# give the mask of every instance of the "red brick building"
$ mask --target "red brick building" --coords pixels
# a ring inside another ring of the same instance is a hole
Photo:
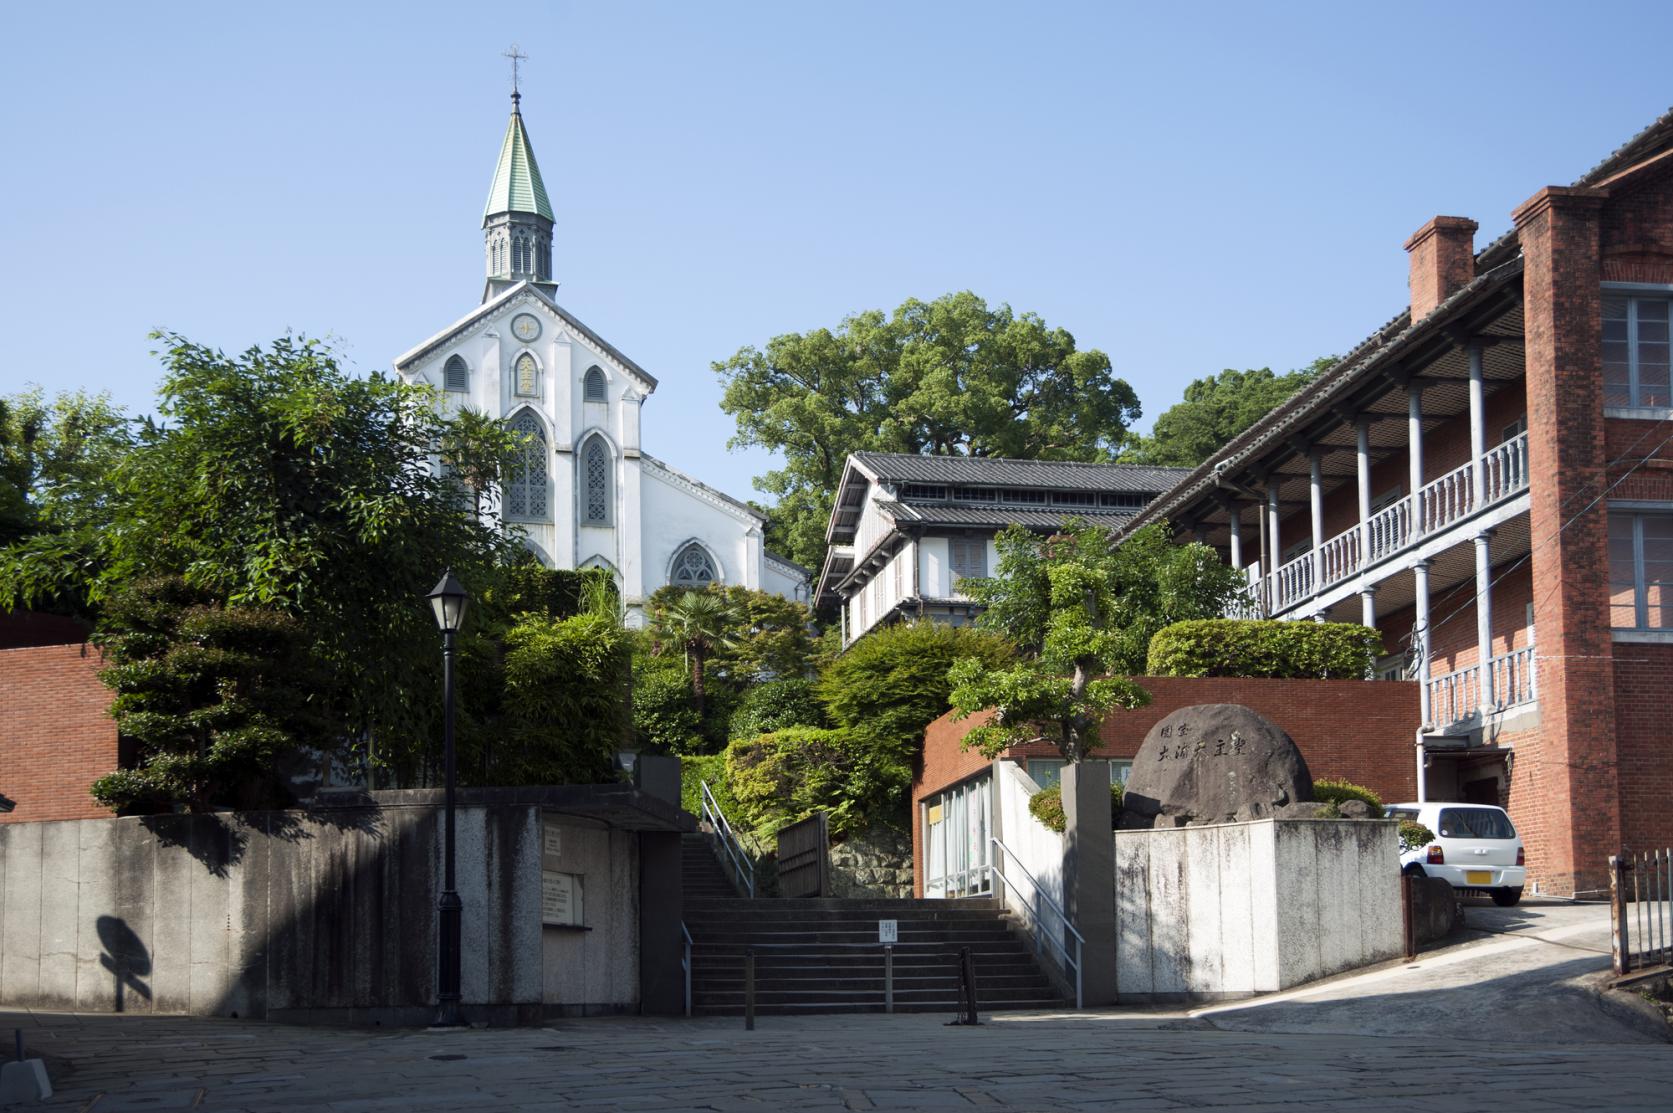
[[[1416,768],[1410,760],[1412,725],[1419,711],[1417,685],[1400,682],[1210,678],[1145,677],[1138,680],[1152,698],[1146,707],[1111,715],[1101,727],[1098,758],[1110,760],[1122,780],[1148,731],[1161,719],[1181,707],[1205,703],[1236,703],[1250,707],[1282,726],[1296,742],[1314,777],[1342,778],[1371,788],[1389,801],[1410,799],[1415,791]],[[935,806],[956,796],[985,795],[985,776],[990,764],[979,752],[962,748],[962,740],[984,717],[955,721],[948,714],[930,724],[912,789],[915,894],[925,896],[926,876],[944,872],[925,862],[931,822],[943,822],[946,811]],[[1063,763],[1055,745],[1040,743],[1008,749],[1002,757],[1021,764],[1038,784],[1053,781]],[[981,839],[943,840],[946,845],[980,846]],[[978,814],[989,806],[985,800],[977,803]]]
[[[1621,848],[1673,845],[1673,752],[1664,743],[1673,665],[1673,384],[1668,328],[1673,312],[1673,117],[1671,112],[1570,186],[1543,187],[1513,211],[1514,230],[1476,252],[1473,220],[1436,216],[1408,240],[1412,304],[1316,382],[1236,439],[1139,515],[1131,529],[1160,518],[1219,549],[1250,577],[1249,611],[1286,619],[1362,621],[1381,630],[1388,655],[1378,674],[1416,678],[1421,700],[1408,749],[1419,797],[1503,802],[1526,838],[1531,883],[1558,895],[1603,887],[1607,856]]]
[[[0,811],[0,823],[106,817],[112,813],[95,803],[88,790],[95,779],[119,767],[117,726],[108,713],[112,694],[98,679],[103,663],[100,651],[85,641],[85,630],[72,622],[43,615],[0,615],[0,795],[13,806],[9,812]]]

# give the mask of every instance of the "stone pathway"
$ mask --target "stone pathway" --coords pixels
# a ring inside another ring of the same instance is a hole
[[[1216,1031],[1197,1021],[1152,1014],[1010,1014],[971,1028],[946,1027],[939,1015],[764,1018],[753,1034],[731,1019],[680,1021],[633,1019],[563,1021],[542,1028],[428,1032],[295,1028],[247,1021],[0,1012],[4,1033],[25,1024],[32,1054],[46,1053],[59,1092],[48,1107],[102,1113],[141,1110],[279,1111],[486,1110],[873,1110],[1011,1109],[1031,1111],[1229,1109],[1250,1113],[1273,1110],[1666,1109],[1673,1086],[1673,1044],[1518,1046],[1512,1032],[1485,1033],[1478,1041],[1445,1043],[1419,1038]]]

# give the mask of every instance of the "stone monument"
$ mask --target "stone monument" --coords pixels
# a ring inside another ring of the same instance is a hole
[[[1292,806],[1312,801],[1312,778],[1297,745],[1284,730],[1248,707],[1232,704],[1204,704],[1178,709],[1154,725],[1137,752],[1123,798],[1121,829],[1182,826],[1292,816],[1301,811]]]

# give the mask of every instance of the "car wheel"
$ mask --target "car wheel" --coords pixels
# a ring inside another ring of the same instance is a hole
[[[1514,888],[1500,888],[1491,891],[1491,898],[1496,905],[1503,907],[1508,907],[1516,905],[1522,899],[1523,887]]]
[[[1403,867],[1402,874],[1409,876],[1423,877],[1427,876],[1426,872],[1420,864],[1413,862]]]

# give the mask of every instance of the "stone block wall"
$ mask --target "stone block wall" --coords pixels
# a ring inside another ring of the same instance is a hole
[[[912,839],[907,833],[878,825],[829,847],[829,878],[832,898],[909,898],[913,896]]]

